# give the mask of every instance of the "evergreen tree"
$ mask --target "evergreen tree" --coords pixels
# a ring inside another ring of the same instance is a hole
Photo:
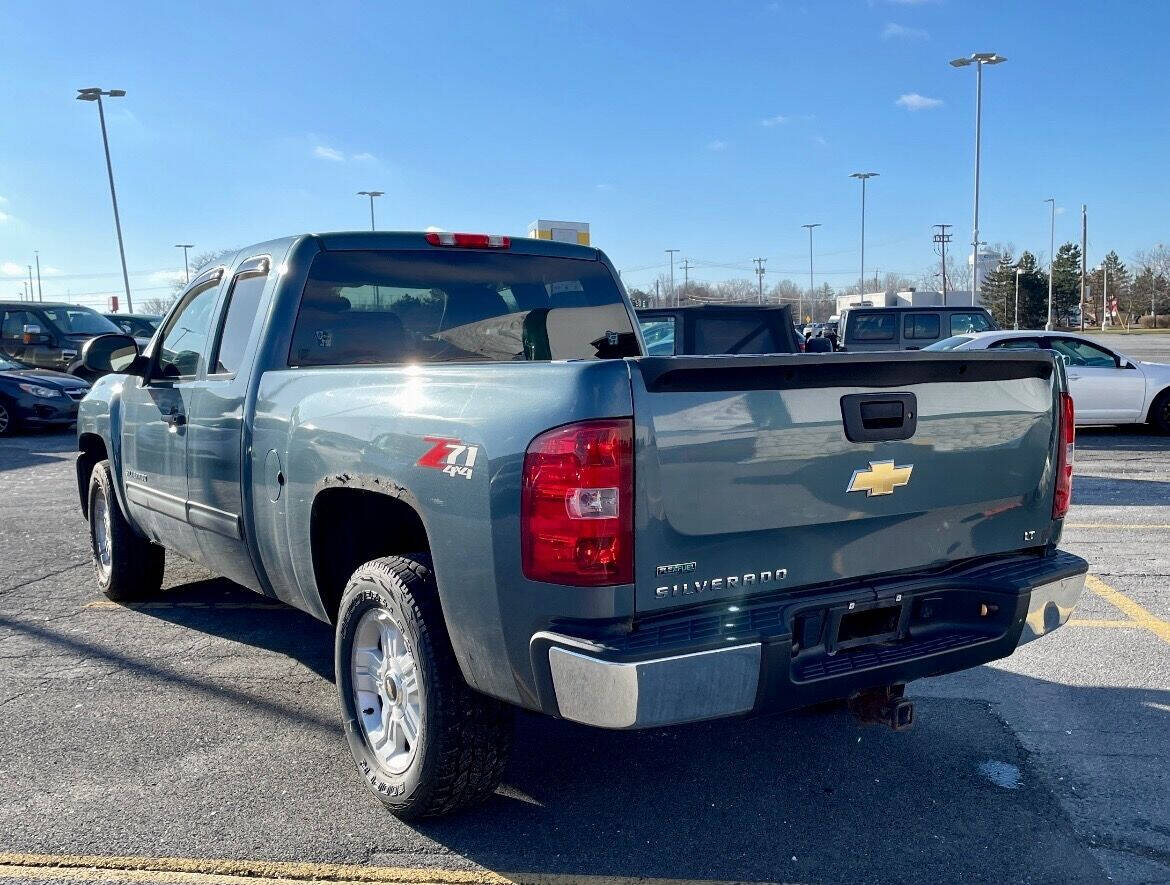
[[[1080,301],[1080,271],[1081,253],[1078,244],[1069,242],[1060,246],[1052,266],[1053,288],[1053,304],[1054,322],[1059,326],[1070,327]]]
[[[1024,329],[1043,329],[1047,320],[1047,298],[1048,276],[1037,265],[1036,257],[1028,251],[1023,251],[1015,268],[1020,271],[1019,280],[1019,328]],[[1015,282],[1013,278],[1013,312],[1014,314]]]
[[[1000,328],[1009,329],[1014,327],[1015,263],[1011,255],[1005,252],[1001,256],[997,266],[983,278],[981,289],[983,303]]]

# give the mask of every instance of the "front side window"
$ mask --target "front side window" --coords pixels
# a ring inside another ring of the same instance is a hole
[[[1066,358],[1067,364],[1071,366],[1110,368],[1118,368],[1118,362],[1113,353],[1089,342],[1078,339],[1057,337],[1051,339],[1051,349]]]
[[[234,374],[239,370],[246,346],[250,338],[252,326],[258,310],[259,303],[267,281],[267,272],[253,272],[237,275],[228,296],[228,302],[211,374]]]
[[[941,319],[938,314],[928,313],[917,314],[912,313],[904,315],[904,338],[919,340],[936,340],[940,338]]]
[[[200,361],[206,354],[210,336],[213,309],[216,299],[219,281],[218,277],[188,293],[181,306],[171,317],[164,332],[158,353],[157,376],[166,379],[182,378],[193,376],[197,373]]]
[[[121,333],[121,330],[108,319],[95,311],[80,306],[72,306],[59,308],[44,308],[44,314],[63,334],[91,335]]]
[[[610,271],[598,261],[486,251],[453,249],[384,251],[366,250],[322,252],[315,257],[302,296],[289,356],[289,365],[306,366],[428,362],[587,359],[635,356],[640,352],[627,309]]]
[[[676,349],[675,317],[671,316],[657,316],[639,321],[648,354],[654,356],[666,356],[675,355]]]
[[[896,316],[892,313],[868,313],[855,316],[850,316],[847,322],[847,337],[849,341],[859,342],[872,341],[893,341],[896,333]]]
[[[971,334],[991,330],[992,326],[985,314],[981,312],[971,312],[967,313],[953,313],[950,317],[950,335]]]
[[[2,322],[0,322],[0,339],[11,344],[23,344],[23,330],[26,325],[40,325],[33,314],[23,310],[9,310],[4,313]]]

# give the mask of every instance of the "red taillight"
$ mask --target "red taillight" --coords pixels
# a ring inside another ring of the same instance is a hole
[[[1073,399],[1068,393],[1061,393],[1061,399],[1058,434],[1059,440],[1056,484],[1052,512],[1053,519],[1062,519],[1067,513],[1071,503],[1073,466],[1075,449],[1075,417]]]
[[[535,438],[528,447],[524,461],[521,518],[523,572],[529,579],[580,586],[597,586],[630,583],[633,579],[633,431],[631,418],[589,421],[557,428]]]
[[[431,245],[452,247],[473,248],[509,249],[511,244],[510,237],[504,236],[481,234],[434,232],[429,232],[425,234],[426,241]]]

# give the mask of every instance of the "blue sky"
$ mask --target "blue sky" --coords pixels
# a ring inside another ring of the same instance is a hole
[[[841,287],[856,278],[860,196],[852,170],[878,171],[868,188],[867,268],[918,276],[933,260],[931,224],[951,222],[957,248],[970,239],[975,69],[951,69],[948,59],[975,51],[998,51],[1010,60],[985,72],[982,238],[1047,254],[1049,195],[1058,201],[1057,242],[1079,237],[1079,204],[1090,206],[1090,262],[1112,247],[1124,257],[1166,240],[1170,187],[1162,170],[1170,154],[1170,116],[1165,59],[1170,3],[972,2],[968,0],[835,0],[798,2],[308,3],[0,4],[0,80],[6,83],[0,156],[0,298],[19,293],[18,272],[40,251],[46,299],[67,294],[94,305],[119,288],[119,268],[95,106],[73,100],[76,87],[124,88],[129,94],[106,105],[132,285],[142,298],[166,291],[167,275],[182,265],[178,241],[204,249],[241,245],[299,231],[364,228],[369,210],[356,191],[379,188],[378,227],[522,233],[535,217],[584,220],[632,285],[652,283],[670,246],[700,264],[696,278],[750,277],[753,256],[768,256],[768,279],[807,280],[807,222],[817,222],[818,279]]]

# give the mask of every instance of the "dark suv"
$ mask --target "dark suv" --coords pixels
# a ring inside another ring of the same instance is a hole
[[[42,302],[0,301],[0,352],[7,355],[28,366],[80,374],[80,349],[87,340],[103,334],[122,334],[122,330],[101,314],[87,307],[62,303]]]
[[[999,329],[985,308],[966,306],[925,306],[921,307],[850,307],[841,313],[841,349],[853,352],[900,350],[918,350],[952,336]]]

